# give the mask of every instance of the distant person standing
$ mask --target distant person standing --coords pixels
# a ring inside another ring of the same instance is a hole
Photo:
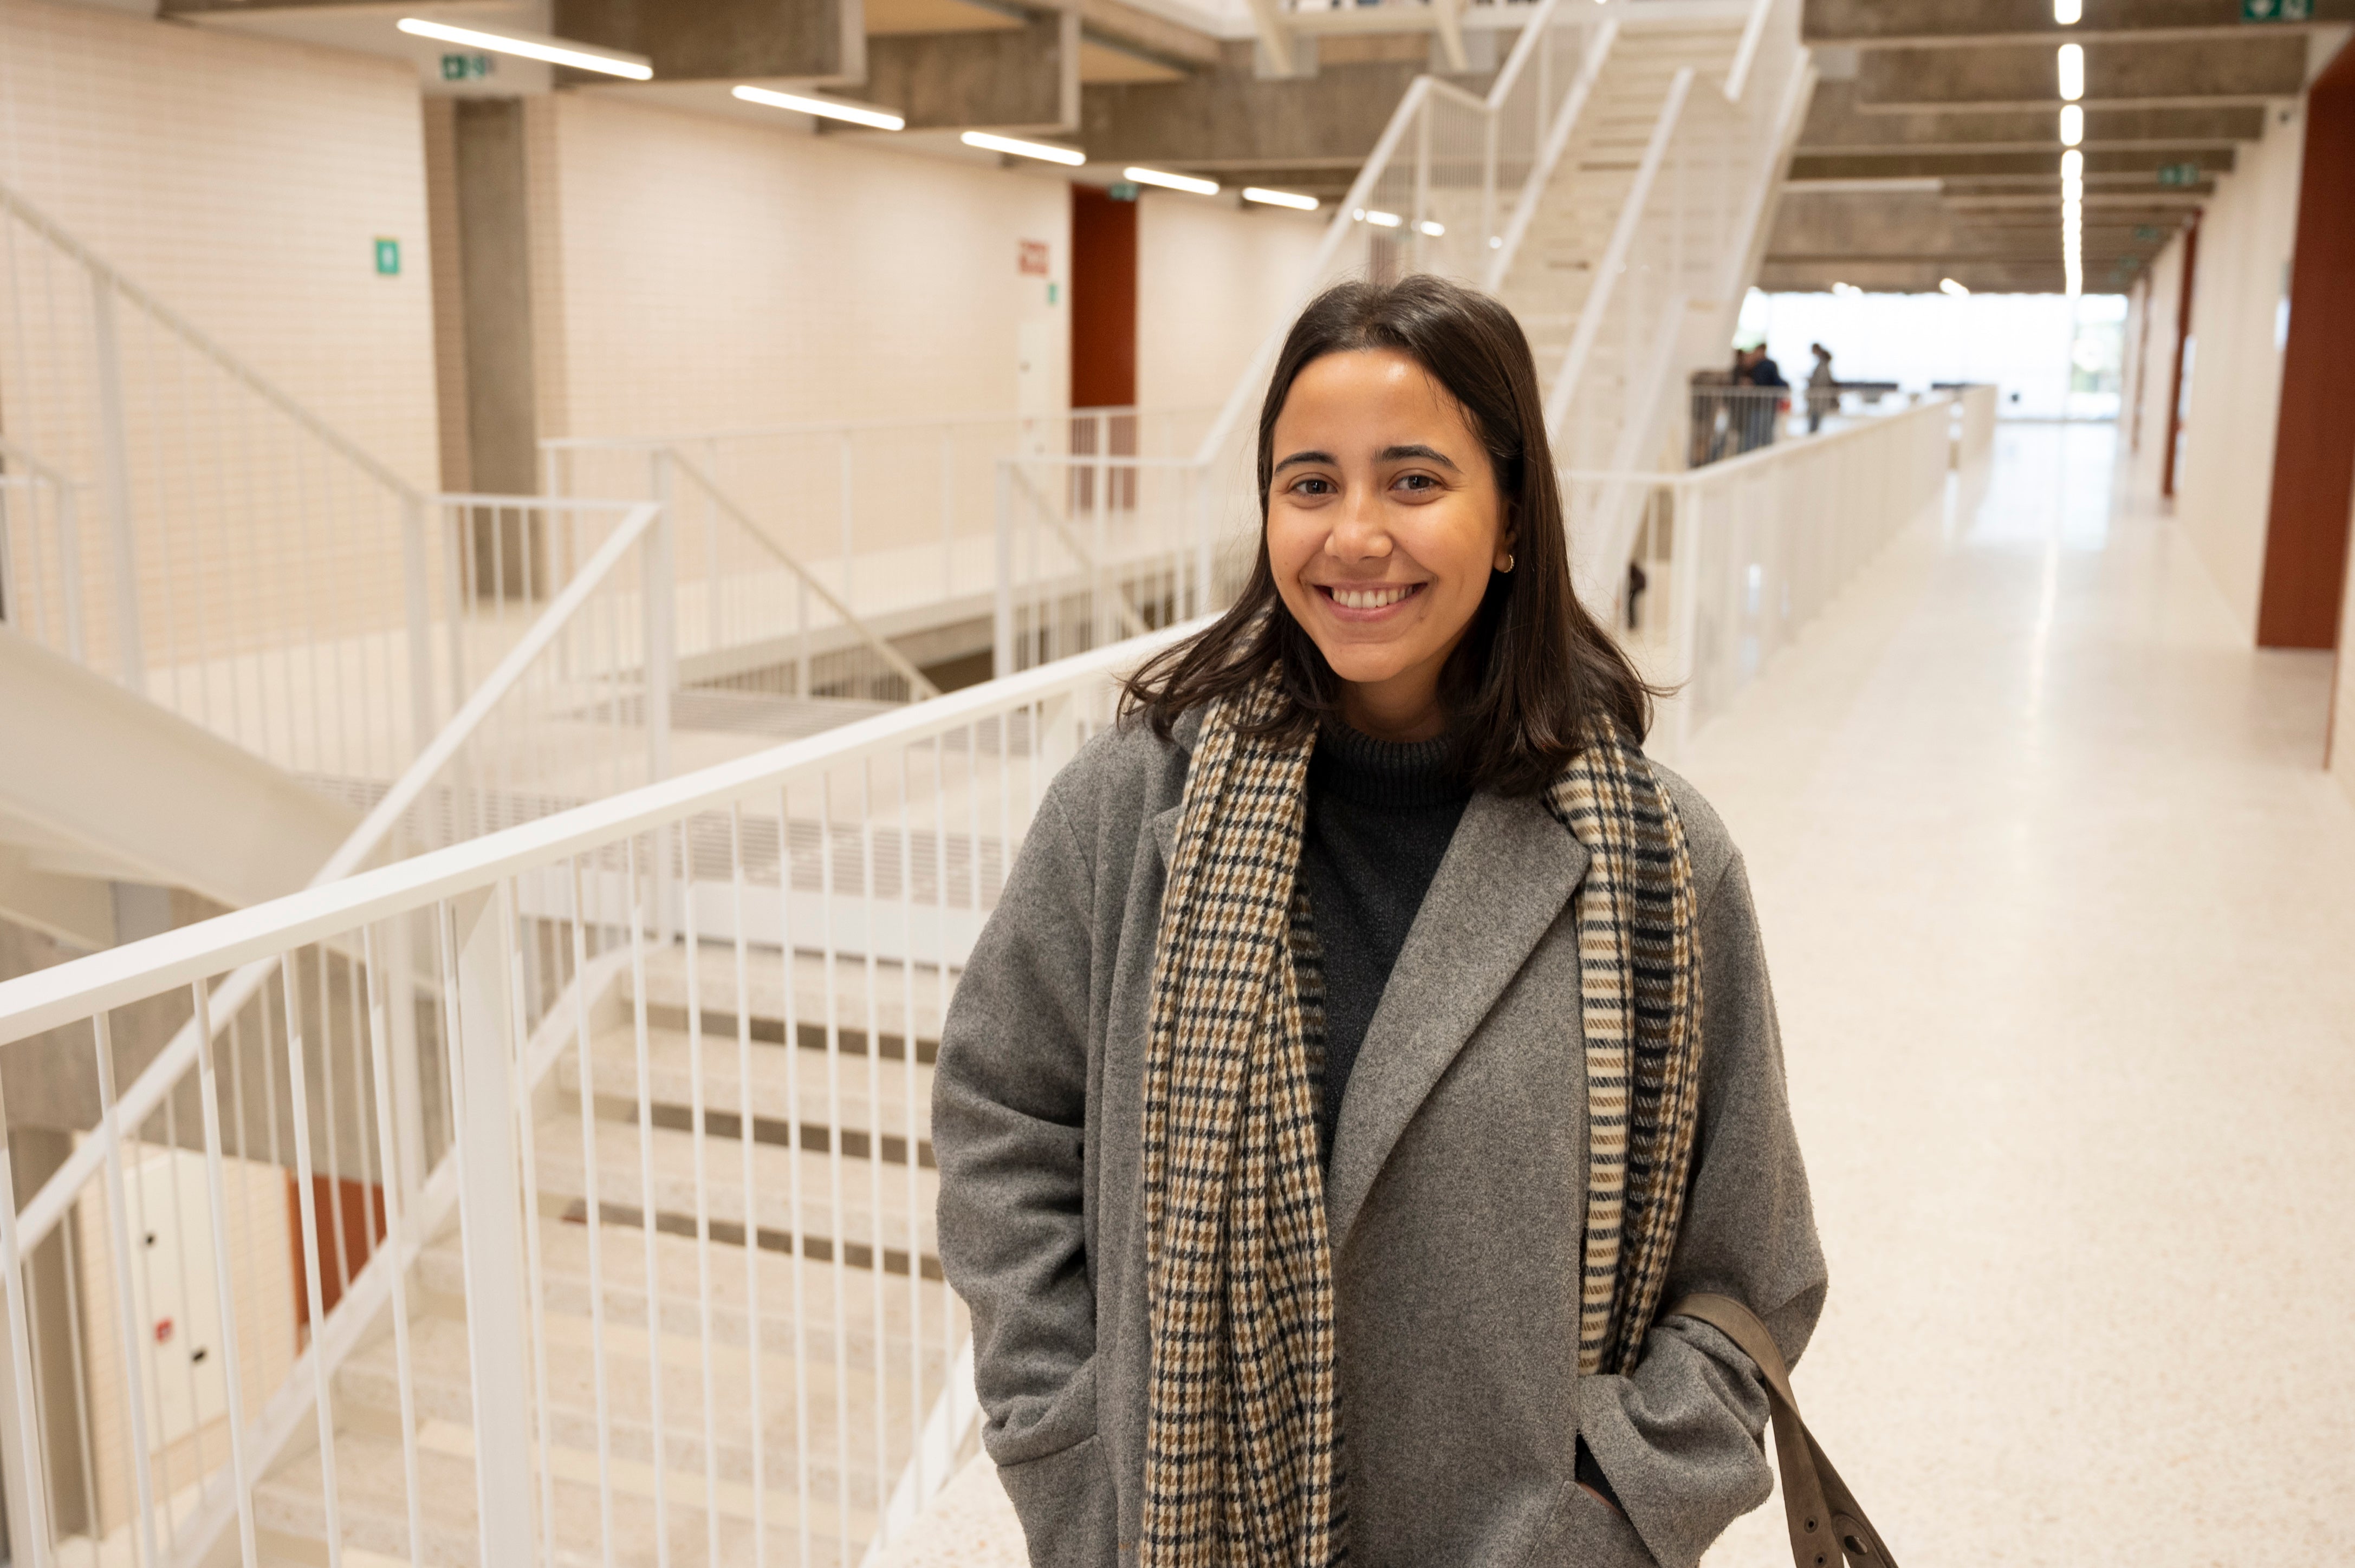
[[[1810,346],[1816,362],[1808,376],[1806,406],[1809,434],[1817,433],[1826,414],[1837,410],[1838,404],[1838,384],[1832,369],[1832,354],[1824,344],[1817,343]]]
[[[1743,398],[1742,450],[1746,451],[1774,443],[1782,397],[1762,396]],[[1753,387],[1786,392],[1790,385],[1763,344],[1737,358],[1742,369],[1736,378]]]

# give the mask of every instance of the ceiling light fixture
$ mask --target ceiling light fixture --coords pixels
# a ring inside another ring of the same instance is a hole
[[[733,87],[731,95],[738,100],[823,118],[834,119],[885,131],[903,130],[905,122],[901,116],[886,111],[743,85]]]
[[[2060,111],[2059,131],[2061,143],[2066,147],[2077,147],[2083,140],[2084,111],[2079,103],[2066,103]]]
[[[615,51],[602,51],[545,35],[494,32],[453,26],[415,17],[402,17],[396,23],[399,30],[410,35],[637,80],[650,79],[654,74],[650,62],[644,57]]]
[[[1940,291],[1955,298],[1968,297],[1970,290],[1952,278],[1943,278],[1938,285]]]
[[[1305,195],[1258,187],[1246,187],[1241,192],[1242,197],[1248,201],[1301,211],[1316,211],[1320,205],[1318,199]]]
[[[2057,52],[2057,70],[2059,95],[2062,100],[2073,101],[2083,98],[2084,90],[2084,53],[2083,46],[2073,43],[2061,46]]]
[[[981,132],[967,131],[962,133],[960,139],[963,143],[973,147],[1075,167],[1083,164],[1087,160],[1084,154],[1077,150],[1056,145],[1028,142]]]
[[[1216,196],[1220,188],[1218,183],[1212,180],[1169,173],[1143,166],[1129,166],[1124,169],[1124,177],[1130,181],[1203,196]]]
[[[1388,228],[1396,228],[1401,226],[1403,220],[1399,215],[1380,209],[1356,208],[1352,215],[1355,219],[1378,227]]]
[[[2053,0],[2053,16],[2056,23],[2062,26],[2073,26],[2083,18],[2083,0]]]
[[[1415,225],[1416,229],[1424,236],[1434,238],[1444,237],[1446,231],[1444,225],[1434,220],[1422,220]]]

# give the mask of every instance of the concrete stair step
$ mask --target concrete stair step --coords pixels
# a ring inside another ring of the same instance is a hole
[[[650,1467],[624,1462],[613,1465],[612,1563],[634,1568],[712,1563],[700,1474],[668,1474],[659,1531]],[[340,1537],[346,1558],[361,1552],[407,1563],[410,1549],[405,1461],[397,1436],[338,1431],[336,1457]],[[421,1562],[430,1568],[478,1568],[480,1562],[476,1478],[469,1434],[438,1421],[421,1430],[418,1446]],[[554,1557],[560,1568],[601,1568],[608,1561],[595,1457],[559,1450],[553,1466]],[[324,1563],[326,1525],[319,1455],[313,1450],[292,1457],[255,1489],[256,1522],[260,1530],[315,1545]],[[746,1563],[754,1555],[749,1488],[722,1484],[719,1521],[719,1562]],[[772,1493],[765,1512],[768,1561],[783,1565],[802,1562],[794,1499]],[[834,1499],[814,1499],[810,1563],[836,1562],[839,1543],[833,1527],[846,1517]],[[870,1502],[846,1516],[861,1542],[876,1516]],[[666,1536],[667,1552],[656,1552],[657,1534]]]
[[[871,1024],[886,1058],[903,1054],[911,1020],[919,1061],[928,1060],[937,1043],[946,989],[953,989],[957,971],[950,970],[945,989],[938,968],[917,964],[906,971],[897,960],[878,960],[871,974],[862,955],[838,953],[831,963],[817,952],[796,952],[789,1013],[803,1044],[823,1047],[830,1018],[843,1050],[863,1053]],[[707,941],[696,953],[693,999],[700,1003],[707,1033],[733,1041],[736,1035],[736,958],[732,945]],[[782,1042],[789,1010],[787,991],[778,952],[773,948],[747,953],[747,1011],[755,1041]],[[645,961],[645,991],[651,1021],[683,1028],[690,1001],[689,959],[683,942],[649,951]],[[634,978],[625,971],[620,990],[625,1000],[635,995]],[[837,941],[852,945],[860,934],[856,929],[837,932]]]
[[[903,1467],[915,1432],[943,1383],[945,1361],[868,1362],[763,1354],[760,1382],[761,1460],[775,1512],[775,1493],[791,1499],[805,1475],[815,1496],[836,1495],[846,1483],[854,1498],[873,1499],[879,1476],[888,1483]],[[706,1432],[701,1341],[666,1333],[651,1346],[644,1330],[608,1326],[603,1341],[607,1453],[613,1461],[651,1470],[659,1446],[664,1473],[702,1478],[708,1467],[716,1481],[746,1489],[741,1510],[749,1516],[754,1425],[750,1357],[740,1347],[711,1347],[713,1399]],[[454,1318],[428,1313],[411,1324],[410,1381],[421,1435],[471,1456],[474,1395],[465,1325]],[[599,1450],[596,1393],[599,1361],[586,1320],[551,1317],[547,1348],[549,1436],[553,1448],[588,1457],[592,1467]],[[335,1384],[341,1423],[391,1442],[398,1478],[399,1364],[390,1336],[348,1358]],[[660,1421],[654,1416],[656,1353],[659,1357]],[[528,1391],[537,1369],[526,1369]]]
[[[703,1102],[709,1113],[737,1119],[750,1107],[759,1135],[777,1142],[786,1126],[822,1128],[831,1125],[904,1140],[912,1126],[920,1141],[920,1158],[929,1162],[929,1112],[933,1068],[893,1059],[764,1043],[751,1045],[751,1075],[748,1094],[737,1035],[705,1030],[702,1044]],[[683,1028],[648,1028],[646,1090],[652,1104],[688,1114],[694,1103],[694,1042]],[[640,1090],[635,1029],[606,1031],[592,1041],[586,1080],[601,1102],[634,1103]],[[585,1080],[577,1049],[559,1059],[559,1082],[567,1092],[578,1095]],[[762,1132],[756,1124],[766,1121],[777,1126]]]
[[[943,1344],[963,1337],[964,1310],[942,1281],[927,1277],[911,1287],[905,1275],[885,1274],[879,1310],[872,1275],[854,1269],[837,1302],[834,1266],[765,1247],[751,1251],[715,1244],[710,1260],[714,1341],[740,1348],[749,1345],[747,1304],[757,1290],[762,1355],[807,1356],[831,1364],[837,1354],[836,1323],[842,1322],[841,1354],[857,1364],[871,1364],[879,1353],[877,1324],[881,1323],[880,1354],[894,1364],[907,1364],[919,1351],[908,1326],[918,1321],[927,1367],[940,1360]],[[590,1232],[585,1224],[543,1218],[540,1229],[542,1291],[548,1312],[591,1325]],[[643,1330],[646,1323],[647,1237],[635,1227],[608,1226],[598,1240],[606,1326]],[[693,1338],[702,1333],[699,1295],[701,1260],[695,1240],[657,1230],[651,1240],[662,1327],[666,1334]],[[464,1266],[459,1237],[453,1234],[426,1247],[420,1256],[417,1277],[424,1288],[452,1301],[464,1297]]]
[[[906,1164],[903,1140],[896,1160],[891,1139],[868,1140],[881,1145],[882,1160],[854,1156],[852,1138],[845,1137],[840,1155],[807,1146],[790,1149],[756,1141],[751,1144],[752,1188],[748,1203],[742,1162],[745,1146],[740,1139],[706,1136],[701,1167],[710,1221],[739,1234],[749,1217],[779,1245],[791,1236],[799,1251],[830,1258],[840,1245],[854,1266],[866,1266],[879,1244],[887,1268],[905,1269],[911,1246],[936,1267],[935,1205],[939,1182],[935,1171]],[[656,1126],[648,1129],[654,1208],[662,1224],[689,1221],[697,1213],[695,1138],[688,1130]],[[588,1195],[581,1128],[576,1117],[559,1114],[539,1121],[535,1129],[539,1192],[544,1202],[581,1203]],[[638,1125],[601,1119],[593,1125],[600,1200],[608,1206],[633,1211],[645,1207]],[[794,1183],[799,1182],[800,1213],[794,1206]]]

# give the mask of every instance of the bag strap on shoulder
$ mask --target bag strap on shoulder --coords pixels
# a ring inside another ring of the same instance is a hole
[[[1680,1298],[1660,1315],[1690,1317],[1721,1331],[1757,1364],[1767,1387],[1781,1483],[1796,1568],[1835,1568],[1844,1559],[1847,1568],[1897,1568],[1884,1543],[1800,1417],[1785,1358],[1763,1321],[1742,1303],[1722,1295],[1697,1294]]]

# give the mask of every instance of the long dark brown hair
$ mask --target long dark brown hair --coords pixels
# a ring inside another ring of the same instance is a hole
[[[1549,785],[1576,751],[1582,718],[1602,712],[1638,740],[1648,731],[1653,694],[1609,633],[1578,601],[1572,588],[1561,500],[1550,451],[1532,355],[1517,318],[1493,298],[1440,278],[1418,273],[1391,283],[1341,282],[1306,306],[1285,339],[1260,415],[1256,460],[1262,530],[1252,573],[1235,604],[1208,630],[1149,661],[1126,684],[1124,710],[1143,715],[1164,738],[1185,711],[1252,687],[1273,669],[1291,702],[1261,728],[1295,742],[1338,711],[1342,682],[1283,602],[1271,567],[1266,535],[1274,425],[1296,378],[1309,364],[1329,354],[1373,349],[1398,351],[1420,364],[1457,403],[1491,458],[1516,569],[1493,573],[1470,628],[1443,669],[1440,695],[1449,716],[1457,773],[1471,785],[1508,795],[1534,793]]]

